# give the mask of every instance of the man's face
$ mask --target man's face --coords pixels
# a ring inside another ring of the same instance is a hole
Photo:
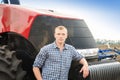
[[[66,29],[60,30],[61,29],[56,29],[54,35],[55,38],[57,43],[64,43],[67,37],[67,30]]]

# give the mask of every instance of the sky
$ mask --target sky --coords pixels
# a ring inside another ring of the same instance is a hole
[[[32,8],[41,9],[50,9],[63,13],[71,15],[73,15],[79,18],[84,19],[84,20],[88,26],[92,33],[95,39],[101,39],[116,40],[120,40],[120,30],[119,32],[120,28],[120,0],[20,0],[21,5],[27,6]]]

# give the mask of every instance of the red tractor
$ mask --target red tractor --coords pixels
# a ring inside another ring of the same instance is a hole
[[[115,61],[111,61],[107,62],[108,61],[102,62],[98,62],[98,54],[97,56],[98,49],[94,39],[91,33],[84,20],[61,14],[56,12],[52,10],[35,10],[31,9],[18,5],[16,5],[0,4],[0,78],[3,80],[35,80],[35,78],[32,71],[32,65],[36,56],[38,53],[41,47],[54,41],[53,32],[54,34],[54,28],[59,25],[63,25],[67,27],[69,34],[68,38],[66,42],[67,43],[74,46],[81,54],[85,56],[85,57],[88,61],[89,62],[90,74],[87,78],[88,79],[83,79],[82,74],[79,74],[79,71],[78,71],[81,67],[81,65],[78,65],[76,61],[73,61],[69,74],[69,80],[79,80],[77,79],[84,80],[120,80],[120,66],[119,62]],[[113,71],[112,73],[110,72]]]

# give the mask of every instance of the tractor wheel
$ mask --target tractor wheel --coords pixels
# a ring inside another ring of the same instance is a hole
[[[11,51],[7,46],[8,45],[4,45],[0,46],[0,80],[24,80],[24,77],[26,74],[25,70],[24,72],[21,66],[21,63],[22,61],[16,58],[16,56],[15,51]]]

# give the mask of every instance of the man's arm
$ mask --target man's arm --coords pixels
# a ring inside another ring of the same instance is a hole
[[[37,80],[42,80],[41,72],[40,71],[38,67],[33,67],[33,71],[35,76]]]
[[[88,64],[85,58],[82,58],[79,63],[83,65],[83,66],[80,71],[81,72],[83,72],[83,77],[86,78],[89,74]]]

